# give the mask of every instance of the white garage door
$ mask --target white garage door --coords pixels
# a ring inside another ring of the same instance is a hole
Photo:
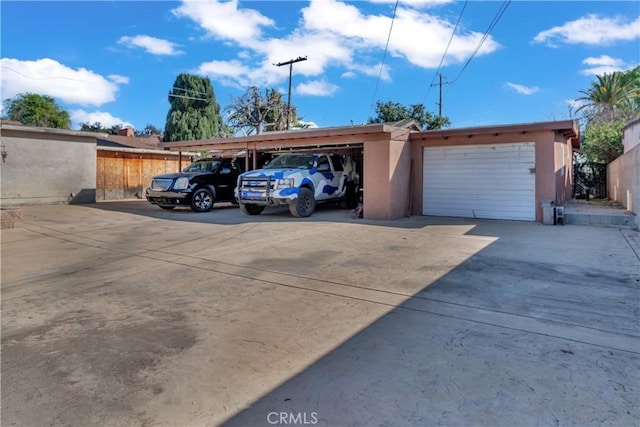
[[[423,214],[427,215],[535,221],[535,143],[514,143],[490,145],[447,147],[428,147],[424,149],[423,160]]]

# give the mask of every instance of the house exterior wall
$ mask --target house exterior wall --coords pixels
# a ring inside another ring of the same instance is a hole
[[[87,135],[83,132],[40,129],[27,127],[18,130],[16,125],[9,128],[3,126],[0,140],[7,154],[5,162],[0,163],[0,171],[2,190],[0,200],[3,206],[34,204],[95,203],[96,175],[96,138]]]
[[[607,193],[609,198],[621,203],[629,210],[637,215],[640,214],[640,145],[635,145],[633,148],[612,162],[607,167]]]
[[[412,142],[411,155],[413,162],[412,193],[412,214],[421,215],[423,178],[422,161],[422,155],[424,147],[444,147],[448,146],[498,144],[503,143],[516,143],[535,142],[535,174],[536,221],[542,221],[542,200],[551,199],[558,203],[563,202],[566,194],[570,194],[570,183],[565,182],[566,176],[559,179],[560,172],[559,168],[562,163],[562,149],[556,146],[557,139],[565,145],[567,152],[571,152],[570,142],[563,136],[558,136],[552,131],[541,131],[537,132],[526,132],[497,134],[459,135],[444,137],[434,133],[426,137],[417,138]],[[571,161],[569,157],[565,157],[567,166]]]
[[[183,156],[181,163],[176,153],[156,154],[133,149],[129,151],[102,150],[98,147],[97,156],[96,179],[96,200],[118,200],[140,198],[144,198],[144,192],[152,177],[157,175],[178,172],[189,163],[189,158]]]
[[[409,215],[409,202],[411,190],[411,178],[412,164],[410,142],[403,140],[393,140],[389,142],[389,192],[389,218],[394,219]]]
[[[390,184],[389,180],[390,162],[390,143],[386,140],[370,141],[364,144],[363,167],[363,195],[364,217],[371,219],[391,219],[390,198]]]
[[[640,144],[640,119],[636,119],[628,124],[623,128],[623,141],[624,153],[628,152],[632,149]]]
[[[571,143],[560,134],[556,132],[554,146],[554,165],[556,181],[556,194],[555,199],[557,204],[561,206],[568,200],[572,199],[573,183],[573,174],[572,151]]]

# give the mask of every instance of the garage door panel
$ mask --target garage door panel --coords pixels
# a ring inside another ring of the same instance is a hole
[[[424,148],[423,167],[423,214],[428,215],[499,219],[535,220],[535,174],[531,172],[535,166],[535,143],[514,143],[485,146],[431,147]]]

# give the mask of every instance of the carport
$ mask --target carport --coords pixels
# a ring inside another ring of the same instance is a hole
[[[258,160],[262,154],[270,153],[274,154],[288,152],[313,151],[351,155],[358,163],[361,179],[364,213],[365,218],[374,219],[393,219],[408,215],[411,210],[410,202],[412,162],[409,135],[421,129],[412,121],[403,121],[395,123],[386,123],[316,129],[307,129],[278,132],[270,132],[252,136],[163,143],[165,147],[174,151],[212,151],[223,156],[239,155],[244,157],[247,171],[262,166]]]
[[[572,195],[573,179],[573,151],[580,148],[579,128],[575,120],[422,131],[413,121],[355,126],[273,132],[243,137],[164,143],[165,148],[177,151],[193,151],[212,150],[224,155],[244,154],[247,169],[260,167],[258,159],[261,154],[294,151],[314,151],[349,154],[359,163],[365,218],[389,220],[411,215],[450,216],[476,218],[542,221],[542,202],[549,199],[559,206]]]

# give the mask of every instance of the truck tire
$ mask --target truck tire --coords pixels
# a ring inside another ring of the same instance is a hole
[[[210,210],[213,206],[214,202],[214,198],[213,193],[209,188],[205,187],[201,187],[196,190],[192,195],[191,208],[193,211],[200,212],[206,212]]]
[[[299,190],[298,198],[293,203],[289,205],[289,209],[291,214],[296,217],[309,217],[315,210],[315,200],[313,192],[308,188],[304,187]]]
[[[246,204],[242,203],[239,205],[240,209],[244,214],[249,215],[258,215],[262,213],[265,207],[265,206],[258,205],[254,204]]]

